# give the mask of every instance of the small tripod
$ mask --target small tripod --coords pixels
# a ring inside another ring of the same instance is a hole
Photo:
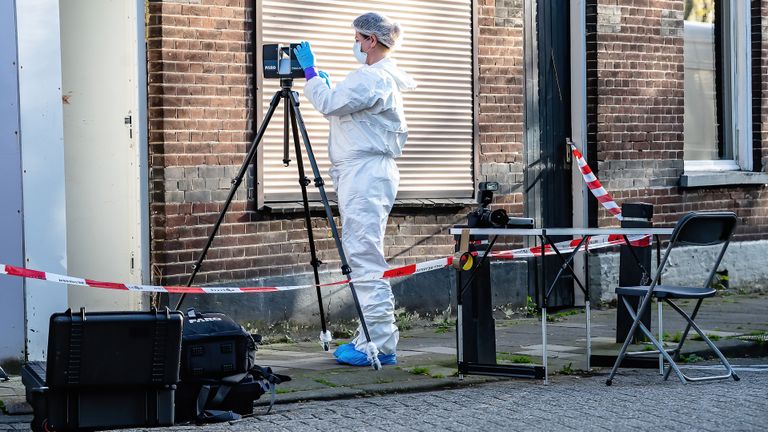
[[[293,79],[289,78],[280,78],[281,89],[277,91],[271,100],[269,108],[236,177],[232,179],[232,185],[225,203],[201,253],[194,265],[186,286],[191,286],[196,275],[198,273],[236,192],[242,181],[262,139],[268,125],[280,102],[284,102],[284,157],[283,162],[286,166],[290,163],[289,154],[289,133],[293,136],[299,180],[301,188],[304,212],[313,270],[322,328],[321,342],[325,351],[330,350],[330,340],[323,306],[318,267],[323,263],[317,258],[310,215],[307,187],[311,182],[305,174],[299,137],[299,131],[314,176],[314,184],[318,189],[341,262],[341,272],[351,281],[351,269],[348,264],[333,216],[324,185],[309,139],[303,119],[299,109],[299,94],[292,90]],[[371,339],[353,282],[348,282],[366,340],[370,345]],[[372,367],[378,370],[381,366],[373,350]],[[179,309],[186,296],[184,293],[178,300],[175,309]]]

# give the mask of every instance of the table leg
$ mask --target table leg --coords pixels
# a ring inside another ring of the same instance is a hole
[[[585,298],[586,316],[586,370],[591,372],[591,292],[589,272],[589,238],[584,247],[584,275],[585,279],[584,283],[586,288]]]
[[[541,315],[542,323],[542,359],[544,370],[544,384],[547,385],[548,383],[548,372],[547,333],[547,308],[543,306]]]
[[[586,314],[586,370],[591,372],[591,366],[590,362],[591,358],[591,316],[590,301],[588,298],[585,302]]]

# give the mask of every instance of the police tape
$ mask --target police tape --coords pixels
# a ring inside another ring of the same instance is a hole
[[[594,174],[581,153],[576,147],[574,143],[569,141],[568,143],[570,146],[574,157],[582,174],[582,176],[588,188],[595,197],[603,206],[609,212],[620,221],[623,220],[622,211],[618,204],[614,201],[612,197],[602,185],[599,180]]]
[[[275,286],[237,287],[195,287],[128,284],[98,281],[19,267],[0,263],[0,274],[22,278],[43,280],[59,284],[136,292],[147,292],[201,294],[264,293],[314,288],[315,284]],[[441,258],[391,269],[380,273],[365,274],[349,281],[345,280],[316,285],[322,287],[340,286],[350,283],[359,283],[405,277],[436,270],[451,266],[453,262],[453,256]],[[490,252],[489,257],[500,259],[519,259],[543,256],[553,255],[557,253],[572,253],[583,239],[574,239],[569,241],[559,242],[552,246],[525,248]],[[580,251],[602,249],[627,243],[622,235],[601,235],[588,237]],[[650,235],[635,235],[626,237],[632,246],[645,247],[650,245]]]

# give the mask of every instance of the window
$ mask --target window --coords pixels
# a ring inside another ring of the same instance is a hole
[[[347,73],[359,66],[352,55],[354,32],[350,25],[356,16],[375,9],[403,25],[404,43],[394,54],[394,58],[420,85],[415,92],[405,93],[404,98],[409,135],[403,156],[397,160],[401,177],[398,198],[467,198],[473,196],[473,121],[472,0],[416,1],[382,0],[371,3],[348,0],[326,1],[322,0],[261,0],[258,44],[296,42],[309,39],[317,56],[319,68],[328,72],[335,83],[341,81]],[[261,172],[264,200],[268,202],[293,201],[301,198],[295,166],[283,167],[283,115],[280,107],[271,122],[262,145]],[[328,123],[302,95],[301,106],[310,139],[322,173],[330,189],[331,181],[328,175],[327,143]],[[259,123],[279,85],[278,80],[264,80],[259,83],[261,108],[257,116]],[[294,90],[302,94],[304,79],[294,81]]]
[[[737,0],[685,0],[684,43],[684,110],[684,155],[686,171],[701,171],[752,170],[751,117],[750,20],[749,2]]]

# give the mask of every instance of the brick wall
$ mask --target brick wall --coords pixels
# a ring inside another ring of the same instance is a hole
[[[155,283],[182,284],[219,211],[233,176],[248,148],[253,127],[250,72],[251,0],[149,0],[148,55],[150,123],[152,259]],[[683,0],[618,2],[611,0],[587,0],[588,158],[605,185],[618,201],[643,201],[655,204],[658,224],[671,224],[685,212],[693,210],[735,209],[741,218],[740,237],[746,239],[768,238],[768,196],[763,186],[681,189],[676,185],[683,168]],[[478,42],[477,112],[479,164],[478,181],[499,181],[503,188],[496,201],[514,215],[523,214],[523,0],[477,0]],[[244,186],[235,199],[197,283],[207,283],[310,272],[308,247],[301,212],[273,213],[256,210]],[[400,207],[394,208],[386,237],[386,253],[395,266],[452,252],[452,239],[445,234],[448,227],[463,220],[468,207]],[[768,79],[754,80],[755,164],[765,172],[768,160]],[[760,53],[752,64],[761,78],[768,75],[768,0],[751,0],[755,13],[753,50]],[[338,269],[335,250],[322,214],[313,217],[320,256],[331,270]],[[596,209],[595,216],[600,227],[616,223],[603,209]]]
[[[252,13],[250,0],[150,0],[148,11],[148,51],[150,129],[149,134],[151,177],[151,239],[153,283],[183,284],[225,200],[230,184],[250,143],[253,118],[251,94],[251,31]],[[522,181],[522,114],[523,110],[522,55],[522,0],[483,0],[479,6],[479,123],[480,181],[500,181],[504,186],[498,201],[514,214],[522,214],[522,195],[518,188]],[[236,196],[196,283],[207,283],[309,272],[309,253],[302,213],[292,212],[276,214],[254,209],[245,182]],[[463,220],[468,209],[456,206],[423,208],[399,206],[394,209],[387,232],[386,253],[394,265],[450,253],[453,248],[452,237],[445,235],[447,227]],[[326,269],[337,270],[338,264],[332,239],[322,213],[313,218],[320,258],[327,263]]]
[[[740,218],[739,237],[743,239],[768,238],[768,194],[763,186],[756,185],[684,189],[677,186],[683,167],[683,117],[684,113],[683,74],[683,1],[637,1],[628,3],[605,0],[587,0],[588,102],[589,153],[603,183],[619,203],[626,201],[640,201],[655,204],[655,223],[671,225],[685,212],[697,210],[735,210]],[[753,142],[758,155],[766,156],[765,114],[766,86],[761,82],[762,92],[754,97],[763,104],[758,107],[761,127]],[[598,225],[603,226],[617,223],[603,208],[597,210]],[[761,35],[761,68],[765,77],[765,56],[768,51],[765,29]],[[761,25],[765,28],[766,2],[762,0],[761,7],[752,6],[761,14]]]

